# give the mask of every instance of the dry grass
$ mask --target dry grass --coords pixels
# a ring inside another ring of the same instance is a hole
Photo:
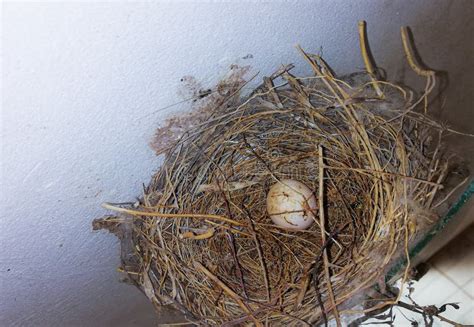
[[[105,204],[106,208],[121,212],[119,216],[109,216],[95,222],[97,226],[116,230],[121,228],[124,246],[132,244],[123,257],[124,269],[156,306],[170,303],[196,324],[233,326],[247,323],[298,326],[322,323],[333,316],[340,325],[340,318],[370,286],[382,278],[397,257],[407,255],[410,239],[430,218],[430,208],[446,174],[446,164],[440,157],[439,144],[432,140],[439,126],[427,116],[428,96],[435,84],[434,73],[420,72],[429,80],[425,92],[417,97],[403,87],[377,79],[366,49],[363,25],[360,29],[362,52],[368,71],[338,80],[320,57],[299,50],[314,71],[314,75],[302,78],[294,76],[286,68],[279,70],[244,99],[239,94],[242,85],[235,85],[225,100],[213,105],[205,119],[191,128],[166,151],[164,163],[145,190],[140,202],[134,209]],[[309,186],[319,198],[319,206],[313,226],[303,231],[286,230],[273,225],[267,214],[265,202],[269,187],[283,179],[295,179]],[[410,48],[406,45],[410,65],[415,65]],[[369,311],[391,303],[382,302],[364,311]]]

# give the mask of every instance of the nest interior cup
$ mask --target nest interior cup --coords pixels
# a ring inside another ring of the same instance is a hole
[[[337,78],[322,59],[301,51],[314,71],[314,76],[296,77],[290,73],[290,67],[281,68],[245,98],[239,94],[242,84],[230,82],[231,88],[224,100],[212,103],[189,130],[166,150],[164,163],[152,179],[136,208],[108,207],[122,213],[96,221],[97,226],[121,231],[123,268],[156,306],[170,305],[185,314],[187,320],[196,324],[227,325],[272,323],[296,326],[319,323],[332,316],[337,318],[357,303],[356,299],[386,273],[396,259],[405,256],[411,240],[435,220],[431,207],[447,170],[438,145],[432,138],[440,131],[437,124],[422,112],[434,80],[430,80],[424,93],[417,97],[401,86],[377,80],[368,72]],[[289,179],[304,183],[317,198],[317,208],[312,215],[313,223],[305,230],[287,229],[273,223],[267,210],[267,194],[273,184]]]

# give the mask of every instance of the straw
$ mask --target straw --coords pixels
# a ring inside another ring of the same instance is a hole
[[[408,256],[409,243],[427,228],[425,218],[418,212],[429,212],[451,193],[440,194],[447,169],[439,144],[432,141],[441,126],[427,115],[429,95],[435,84],[434,73],[422,69],[415,63],[406,32],[402,29],[402,38],[409,66],[428,80],[426,88],[418,98],[403,86],[377,79],[367,46],[364,22],[358,26],[361,51],[367,72],[349,76],[336,76],[322,58],[298,49],[315,74],[298,78],[291,73],[292,66],[282,67],[247,96],[240,94],[246,84],[238,75],[222,81],[216,89],[227,88],[222,96],[211,97],[195,118],[191,115],[187,130],[173,143],[159,144],[160,153],[166,148],[163,164],[153,177],[136,206],[105,203],[104,207],[118,214],[94,221],[95,228],[107,228],[122,238],[122,270],[153,299],[155,306],[171,305],[184,314],[193,324],[230,326],[250,323],[256,325],[317,325],[334,318],[338,326],[345,324],[344,316],[350,314],[354,305],[361,303],[368,289],[380,280],[398,258]],[[295,179],[307,185],[318,198],[319,206],[314,224],[304,231],[287,230],[273,224],[266,210],[266,195],[272,185],[282,179]],[[361,312],[370,312],[394,303],[398,296],[364,308]],[[169,135],[160,130],[157,135]],[[408,265],[403,279],[407,279]]]

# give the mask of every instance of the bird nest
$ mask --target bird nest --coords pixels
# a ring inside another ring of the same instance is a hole
[[[441,158],[438,143],[431,141],[439,125],[427,116],[428,96],[435,84],[434,73],[420,68],[415,62],[404,31],[402,35],[409,65],[427,80],[426,90],[418,97],[402,86],[378,79],[367,53],[363,30],[360,37],[367,72],[337,78],[321,57],[300,51],[315,73],[312,77],[293,76],[288,65],[268,78],[249,95],[241,96],[242,83],[231,83],[222,101],[215,101],[194,117],[193,123],[177,141],[167,145],[164,162],[136,204],[130,207],[108,204],[104,206],[120,213],[94,221],[95,227],[115,231],[122,239],[123,269],[156,306],[171,305],[183,313],[189,322],[206,325],[240,325],[244,324],[311,325],[334,319],[340,324],[342,314],[363,301],[363,294],[387,273],[397,259],[408,257],[409,244],[423,228],[433,222],[433,202],[446,173],[446,166]],[[272,223],[266,208],[267,194],[271,186],[289,179],[298,181],[311,188],[317,200],[317,209],[313,211],[314,223],[306,230],[286,229]],[[365,306],[364,313],[391,303],[381,301],[371,307]]]

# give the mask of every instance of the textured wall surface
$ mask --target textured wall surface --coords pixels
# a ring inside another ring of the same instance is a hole
[[[119,249],[117,240],[104,232],[91,232],[91,219],[106,213],[99,207],[102,201],[128,201],[134,198],[160,163],[147,145],[158,123],[179,106],[155,113],[158,109],[181,100],[177,93],[181,76],[190,75],[210,86],[235,62],[252,65],[261,76],[268,75],[281,64],[293,62],[298,65],[297,73],[310,72],[293,47],[297,42],[309,51],[318,52],[322,46],[324,56],[338,73],[347,73],[364,67],[358,51],[357,20],[367,20],[371,47],[379,65],[387,69],[389,77],[399,80],[415,78],[404,63],[399,33],[400,25],[411,25],[420,54],[430,67],[450,72],[444,119],[457,128],[472,133],[473,73],[473,6],[471,1],[332,1],[260,3],[181,4],[119,3],[2,3],[2,50],[1,177],[0,326],[146,326],[151,324],[153,313],[144,296],[132,287],[118,282]],[[249,54],[254,58],[241,59]]]

